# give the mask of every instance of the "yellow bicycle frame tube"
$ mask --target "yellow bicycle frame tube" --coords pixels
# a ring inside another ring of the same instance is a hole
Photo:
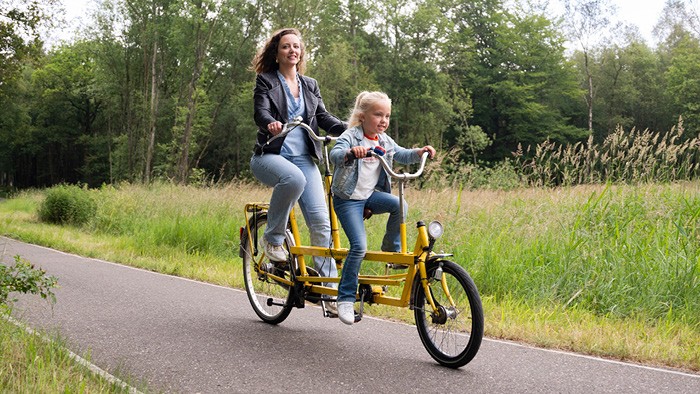
[[[418,259],[418,275],[420,275],[421,280],[421,284],[423,287],[425,296],[427,301],[432,307],[433,311],[437,311],[437,307],[432,297],[432,294],[430,290],[430,285],[426,267],[426,259],[422,257],[428,254],[426,250],[429,244],[429,240],[427,231],[427,227],[423,224],[418,226],[418,237],[416,241],[416,245],[414,250],[414,254]],[[443,286],[445,284],[443,279]]]

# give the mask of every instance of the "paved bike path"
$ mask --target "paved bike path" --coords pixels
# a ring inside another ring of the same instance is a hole
[[[37,297],[22,297],[12,314],[32,327],[60,333],[74,352],[82,354],[89,352],[91,361],[101,368],[122,377],[126,375],[145,381],[155,391],[192,393],[277,392],[359,392],[500,393],[544,392],[554,393],[700,393],[700,375],[634,365],[485,339],[480,351],[471,363],[458,370],[441,367],[433,361],[423,347],[414,326],[368,318],[353,326],[346,326],[337,320],[323,318],[318,307],[295,309],[286,321],[275,327],[262,323],[250,307],[245,292],[132,268],[99,260],[85,258],[0,237],[0,253],[5,264],[18,255],[58,277],[60,288],[56,289],[57,303],[52,307]]]

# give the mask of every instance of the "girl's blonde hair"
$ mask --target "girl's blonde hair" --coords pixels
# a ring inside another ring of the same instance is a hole
[[[348,120],[348,128],[357,126],[361,124],[360,115],[370,110],[379,101],[387,101],[391,107],[391,100],[385,93],[377,91],[370,92],[366,91],[363,91],[356,96],[355,104]]]

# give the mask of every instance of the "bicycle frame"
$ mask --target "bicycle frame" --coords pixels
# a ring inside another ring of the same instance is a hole
[[[401,252],[367,251],[363,260],[389,264],[407,265],[408,269],[403,273],[389,274],[388,264],[384,275],[359,275],[360,290],[359,299],[361,303],[366,302],[401,307],[410,306],[415,278],[418,276],[425,292],[427,302],[435,312],[439,309],[431,296],[430,283],[432,279],[442,282],[442,287],[453,305],[444,276],[432,278],[427,277],[426,262],[430,260],[450,256],[450,254],[433,254],[432,249],[436,238],[429,236],[427,225],[420,220],[417,224],[417,238],[412,251],[407,253],[407,242],[406,219],[404,211],[400,226]],[[285,135],[295,127],[302,127],[307,131],[310,137],[324,144],[324,155],[325,167],[324,182],[330,218],[332,247],[309,246],[303,245],[294,209],[290,212],[289,223],[294,245],[289,245],[289,252],[296,261],[299,273],[292,270],[290,279],[267,272],[264,273],[271,279],[288,286],[297,286],[305,294],[324,295],[333,297],[337,296],[337,288],[322,285],[325,283],[339,283],[339,278],[317,276],[312,274],[306,264],[306,256],[314,257],[319,256],[334,260],[340,272],[342,262],[348,254],[348,249],[341,247],[338,221],[333,206],[331,187],[332,179],[327,146],[337,138],[328,136],[322,137],[316,135],[311,128],[298,119],[285,125],[282,132],[268,142]],[[387,174],[398,181],[398,190],[400,206],[404,206],[404,185],[407,180],[416,178],[422,174],[428,155],[427,151],[421,158],[420,170],[412,174],[397,173],[393,171],[383,157],[376,155]],[[246,219],[247,240],[251,243],[250,248],[257,255],[258,251],[253,246],[258,244],[251,231],[249,224],[253,215],[267,211],[269,203],[250,203],[245,206],[244,214]],[[387,286],[403,286],[401,297],[393,297],[385,294]],[[303,302],[296,305],[303,307]]]

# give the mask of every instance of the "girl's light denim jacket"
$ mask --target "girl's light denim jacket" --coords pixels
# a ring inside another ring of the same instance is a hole
[[[348,158],[348,150],[355,146],[360,145],[364,136],[364,132],[361,125],[350,128],[343,132],[336,142],[330,153],[330,159],[334,166],[333,180],[331,189],[335,196],[344,199],[349,199],[353,193],[357,184],[359,171],[359,160],[352,158]],[[404,164],[418,163],[421,159],[417,149],[407,149],[400,146],[390,137],[382,132],[378,136],[378,145],[387,150],[383,157],[391,168],[394,160],[399,163]],[[391,179],[382,168],[378,182],[375,190],[391,193]]]

